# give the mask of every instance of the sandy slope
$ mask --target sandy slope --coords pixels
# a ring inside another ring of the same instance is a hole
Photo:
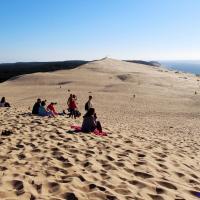
[[[177,73],[164,69],[129,63],[111,59],[105,59],[93,62],[72,70],[66,70],[49,73],[37,73],[18,77],[0,85],[0,96],[6,96],[13,105],[12,109],[0,109],[0,132],[4,130],[10,130],[14,133],[9,136],[0,136],[0,199],[48,199],[78,199],[83,200],[114,199],[127,200],[131,199],[176,200],[191,200],[198,199],[196,192],[200,190],[200,139],[199,135],[200,129],[199,121],[200,115],[200,96],[193,93],[200,90],[198,78],[190,74]],[[57,108],[61,111],[66,105],[66,100],[70,92],[78,94],[79,109],[83,112],[84,103],[90,93],[94,96],[94,103],[100,120],[105,128],[110,134],[106,137],[98,137],[92,134],[66,134],[72,124],[81,124],[82,118],[74,120],[61,116],[54,119],[44,118],[29,115],[30,109],[36,98],[39,97],[58,102]],[[136,98],[132,98],[135,93]]]

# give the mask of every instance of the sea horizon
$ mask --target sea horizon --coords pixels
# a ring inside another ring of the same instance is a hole
[[[171,69],[184,72],[189,73],[196,74],[200,74],[200,60],[162,60],[158,61],[160,64],[169,69]]]

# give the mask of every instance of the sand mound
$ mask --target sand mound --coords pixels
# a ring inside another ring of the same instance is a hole
[[[109,59],[89,63],[72,70],[64,70],[51,73],[38,73],[21,76],[14,80],[10,80],[0,85],[1,95],[7,97],[13,107],[9,109],[0,108],[0,200],[8,199],[33,200],[38,199],[53,200],[57,199],[100,200],[129,200],[133,199],[142,200],[166,200],[183,199],[192,200],[199,199],[198,194],[200,190],[200,177],[199,164],[200,160],[199,117],[200,108],[198,103],[200,98],[194,91],[199,91],[199,83],[194,75],[162,71],[144,65],[140,65]],[[89,95],[93,95],[93,102],[99,119],[109,136],[101,137],[91,134],[69,134],[70,125],[81,125],[82,118],[74,120],[61,116],[54,118],[43,118],[30,115],[31,107],[37,97],[58,102],[57,110],[62,111],[66,106],[66,101],[70,93],[78,94],[78,102],[79,110],[84,114],[84,104]],[[178,78],[187,76],[187,79]]]

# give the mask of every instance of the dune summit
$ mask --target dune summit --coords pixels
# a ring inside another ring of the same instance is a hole
[[[9,199],[32,200],[36,199],[55,200],[61,199],[98,200],[129,200],[133,199],[142,200],[179,200],[183,199],[192,200],[199,199],[200,185],[200,139],[199,135],[200,127],[199,123],[200,113],[199,79],[194,74],[176,73],[163,68],[105,58],[99,61],[90,62],[74,69],[51,72],[36,73],[18,76],[0,84],[0,95],[6,97],[13,106],[9,109],[0,108],[0,133],[4,132],[0,137],[0,199]],[[104,129],[109,132],[108,136],[100,137],[93,134],[69,134],[70,126],[74,124],[81,124],[83,118],[69,119],[64,116],[59,116],[55,118],[43,118],[30,115],[30,108],[38,97],[59,103],[56,110],[62,111],[66,106],[66,102],[70,93],[74,93],[78,96],[79,110],[84,114],[84,104],[90,94],[92,95],[95,108]]]

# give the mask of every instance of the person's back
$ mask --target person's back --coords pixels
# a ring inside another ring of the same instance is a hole
[[[1,103],[0,101],[0,107],[5,107],[5,103]]]
[[[6,102],[5,97],[2,97],[1,101],[0,102],[0,107],[5,107]]]
[[[55,105],[58,103],[50,103],[47,107],[47,109],[53,113],[54,115],[58,115],[58,114],[55,109],[54,106]]]
[[[34,114],[38,115],[39,113],[39,108],[41,104],[41,100],[39,98],[36,103],[34,105],[32,110],[32,114]]]
[[[36,102],[33,107],[32,112],[32,114],[36,114],[36,116],[39,112],[40,103]]]
[[[95,130],[96,128],[95,118],[92,116],[84,116],[83,119],[82,128],[81,128],[83,132],[91,132]]]
[[[85,104],[85,111],[87,111],[91,108],[93,108],[92,100],[92,96],[89,96],[89,98],[87,102]]]
[[[40,106],[39,109],[38,113],[40,117],[41,116],[47,116],[47,112],[44,106]]]
[[[50,112],[47,112],[47,111],[45,107],[46,104],[45,101],[42,101],[40,106],[39,109],[39,114],[38,112],[39,116],[50,116]]]

